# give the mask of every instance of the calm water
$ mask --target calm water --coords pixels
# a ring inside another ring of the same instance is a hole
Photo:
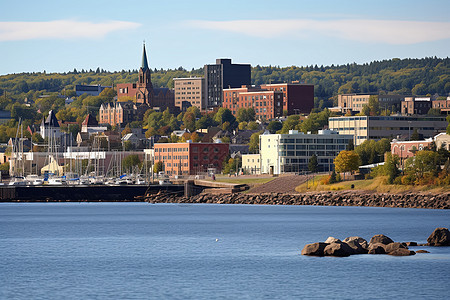
[[[305,244],[324,240],[329,236],[341,238],[356,235],[369,239],[375,234],[384,233],[396,241],[411,241],[424,242],[435,227],[450,227],[450,211],[436,210],[346,207],[272,206],[226,205],[193,205],[126,203],[52,203],[28,204],[0,204],[0,299],[219,299],[269,299],[332,298],[361,299],[388,298],[447,299],[450,280],[450,248],[436,248],[418,247],[433,252],[409,257],[397,257],[369,255],[352,256],[347,258],[324,258],[306,257],[299,254]]]

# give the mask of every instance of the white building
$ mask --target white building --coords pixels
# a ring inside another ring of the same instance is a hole
[[[308,170],[308,164],[309,160],[314,153],[318,158],[319,171],[331,171],[334,167],[333,161],[340,151],[345,150],[349,142],[354,137],[351,135],[343,135],[331,130],[320,130],[318,134],[305,134],[291,129],[288,134],[265,134],[260,135],[261,174],[280,174],[288,172],[302,172]]]
[[[362,116],[340,117],[329,117],[329,129],[337,131],[341,134],[349,134],[354,136],[354,144],[359,145],[365,141],[370,139],[379,140],[383,138],[387,138],[391,139],[400,136],[410,137],[415,128],[425,138],[432,137],[440,132],[445,131],[448,124],[446,120],[445,116],[393,116]]]
[[[243,154],[242,157],[242,167],[243,171],[247,174],[260,174],[260,154]]]

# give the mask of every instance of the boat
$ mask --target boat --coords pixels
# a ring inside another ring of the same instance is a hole
[[[27,185],[27,182],[24,177],[20,176],[15,176],[17,177],[13,177],[13,178],[9,183],[10,186],[23,186]]]
[[[52,185],[56,186],[65,185],[66,183],[67,182],[62,179],[64,178],[58,177],[49,177],[47,183],[48,185]]]
[[[26,176],[27,185],[31,185],[35,186],[39,185],[43,185],[44,181],[45,180],[41,177],[35,174],[31,174]]]

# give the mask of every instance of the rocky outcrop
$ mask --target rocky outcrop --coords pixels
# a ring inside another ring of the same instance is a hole
[[[369,244],[368,249],[368,254],[386,254],[385,247],[385,245],[380,243],[371,243],[373,244]]]
[[[370,244],[380,243],[384,245],[389,245],[387,244],[393,243],[393,240],[386,236],[382,234],[379,234],[372,237],[369,243]]]
[[[301,252],[302,255],[313,256],[324,256],[324,250],[328,244],[319,242],[320,243],[307,244],[303,249]]]
[[[406,256],[415,255],[415,252],[405,248],[398,248],[394,250],[386,254],[396,256]]]
[[[328,244],[334,243],[338,243],[342,242],[342,241],[336,238],[332,237],[328,237],[326,241],[324,242]]]
[[[427,241],[429,246],[450,246],[450,233],[448,229],[449,228],[436,228],[433,232],[428,238]]]
[[[245,194],[241,193],[223,194],[210,194],[206,192],[190,197],[180,197],[172,195],[155,195],[147,200],[153,203],[207,203],[230,204],[256,204],[279,205],[307,205],[330,206],[364,206],[387,207],[421,208],[444,209],[450,209],[450,192],[444,193],[437,195],[421,193],[388,194],[382,193],[373,193],[357,191],[338,191],[336,192],[324,192],[297,194],[267,193],[263,194]]]
[[[324,255],[327,256],[346,257],[355,254],[353,250],[347,243],[339,242],[335,242],[330,244],[329,244],[325,247],[324,251]]]

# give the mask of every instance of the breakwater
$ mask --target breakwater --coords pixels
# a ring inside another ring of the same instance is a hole
[[[153,203],[206,203],[229,204],[250,204],[283,205],[308,205],[331,206],[361,206],[384,207],[418,208],[439,209],[450,209],[450,192],[440,194],[420,193],[386,194],[388,193],[374,193],[355,191],[339,191],[337,192],[324,192],[297,194],[276,194],[272,193],[264,194],[245,194],[241,193],[223,194],[214,194],[204,193],[190,197],[180,197],[164,195],[155,195],[147,200]]]

